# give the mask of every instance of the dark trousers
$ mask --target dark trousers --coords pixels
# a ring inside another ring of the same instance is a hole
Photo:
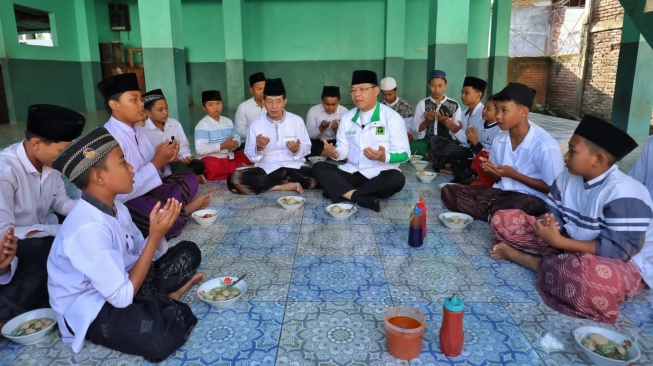
[[[193,242],[183,241],[169,249],[167,253],[153,263],[141,288],[134,298],[133,303],[124,308],[117,308],[106,302],[88,329],[86,338],[92,342],[120,352],[141,356],[150,361],[157,362],[162,361],[184,344],[197,321],[189,306],[181,302],[170,299],[167,295],[179,289],[193,277],[201,261],[201,251]]]
[[[356,196],[368,196],[382,198],[390,197],[400,191],[405,185],[405,177],[401,171],[393,169],[383,171],[378,175],[370,179],[357,172],[352,174],[341,170],[339,167],[330,163],[320,162],[313,165],[313,175],[319,181],[324,190],[332,201],[337,202],[344,193],[356,189]]]
[[[16,255],[19,259],[17,268],[11,281],[5,285],[0,285],[0,322],[5,322],[18,315],[31,310],[50,307],[49,302],[49,297],[47,285],[47,259],[54,239],[53,235],[48,237],[23,239],[18,242]]]
[[[197,159],[194,159],[187,165],[182,162],[173,162],[169,164],[171,169],[173,173],[180,173],[190,171],[192,171],[195,175],[199,175],[203,174],[205,166],[203,162]]]
[[[318,181],[313,177],[311,168],[307,167],[301,167],[300,169],[286,168],[280,168],[268,174],[261,168],[252,168],[244,170],[237,170],[228,177],[227,182],[228,189],[235,193],[246,194],[260,194],[268,191],[277,185],[288,182],[299,182],[304,189],[312,189],[318,187]]]
[[[434,162],[434,170],[439,171],[442,169],[452,171],[454,174],[471,166],[472,158],[473,156],[470,149],[459,145],[458,141],[453,140],[449,136],[445,137],[439,136],[432,136],[428,143],[428,150],[431,158]]]
[[[450,210],[456,212],[462,212],[480,220],[489,221],[492,215],[500,210],[511,209],[517,209],[523,211],[532,216],[539,216],[547,212],[545,201],[536,196],[513,191],[506,191],[496,188],[481,186],[471,186],[456,184],[443,186],[441,193],[442,203]]]
[[[324,144],[322,140],[318,139],[311,139],[311,149],[310,153],[307,157],[316,156],[321,156],[324,146]],[[335,147],[336,141],[337,140],[327,140],[327,142],[333,144]]]

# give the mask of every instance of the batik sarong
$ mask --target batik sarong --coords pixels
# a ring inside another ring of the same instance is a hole
[[[626,298],[634,297],[644,289],[645,284],[633,263],[586,253],[564,252],[542,241],[534,232],[533,223],[538,219],[519,210],[504,210],[494,213],[491,222],[493,245],[502,242],[516,249],[542,258],[537,273],[536,288],[546,305],[567,315],[607,323],[613,323],[617,321],[619,310]]]

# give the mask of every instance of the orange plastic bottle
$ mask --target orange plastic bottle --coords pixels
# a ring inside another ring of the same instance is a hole
[[[445,299],[443,307],[443,319],[439,334],[441,351],[446,355],[451,356],[458,356],[461,354],[464,342],[463,318],[464,312],[464,301],[454,294],[452,296]]]

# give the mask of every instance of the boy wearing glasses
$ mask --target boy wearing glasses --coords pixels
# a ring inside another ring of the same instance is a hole
[[[336,137],[337,147],[325,141],[324,146],[325,155],[335,160],[348,160],[345,164],[338,166],[325,162],[314,164],[313,174],[321,183],[324,189],[323,195],[335,202],[346,199],[379,213],[380,209],[379,198],[387,198],[400,191],[405,184],[405,177],[398,168],[399,164],[409,159],[409,144],[404,120],[398,113],[378,101],[379,89],[376,73],[368,70],[358,70],[353,72],[351,94],[355,107],[343,115]]]

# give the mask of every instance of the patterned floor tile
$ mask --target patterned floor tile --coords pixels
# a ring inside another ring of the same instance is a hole
[[[481,276],[501,302],[541,302],[542,300],[536,289],[535,284],[537,277],[536,273],[517,264],[503,260],[496,260],[488,256],[468,256],[470,261]]]
[[[364,225],[369,224],[369,213],[373,211],[364,208],[357,207],[357,212],[345,220],[335,219],[331,214],[326,211],[326,207],[332,203],[326,202],[323,203],[306,203],[305,208],[304,215],[302,223],[310,225],[322,224],[325,225]]]
[[[255,255],[225,255],[215,254],[208,262],[205,267],[205,271],[208,279],[225,276],[230,276],[239,277],[244,274],[248,275],[245,279],[248,285],[248,289],[243,298],[250,301],[285,301],[288,294],[288,288],[290,281],[293,262],[293,257],[276,255],[271,256]]]
[[[653,337],[630,323],[625,317],[620,316],[616,324],[609,324],[599,323],[589,320],[569,317],[552,309],[541,303],[505,303],[504,307],[547,365],[571,366],[592,364],[589,360],[581,351],[573,338],[572,332],[575,328],[586,325],[594,325],[618,331],[630,336],[638,345],[643,354],[638,364],[645,365],[653,364]]]
[[[433,302],[440,301],[451,294],[456,293],[469,303],[474,302],[497,302],[498,300],[492,291],[479,274],[474,270],[473,266],[466,257],[460,256],[419,257],[413,256],[407,257],[403,256],[381,256],[383,265],[393,298],[398,298],[405,302]]]
[[[168,365],[185,364],[220,365],[226,364],[247,366],[252,365],[274,365],[284,312],[284,306],[273,302],[250,302],[242,301],[230,309],[218,310],[211,308],[200,310],[195,306],[193,310],[199,320],[185,345],[163,364]]]
[[[405,224],[403,225],[372,225],[378,245],[379,251],[381,255],[391,255],[432,256],[440,255],[453,256],[462,255],[462,252],[458,246],[453,240],[449,234],[445,232],[438,233],[434,229],[427,226],[427,236],[423,240],[423,246],[416,248],[410,247],[408,244],[409,225]]]
[[[381,301],[390,295],[379,257],[369,256],[297,256],[295,259],[289,293],[289,298],[293,298],[299,301]]]
[[[423,304],[419,303],[411,304],[406,304],[422,311],[427,320],[421,354],[418,359],[411,360],[411,365],[416,364],[430,365],[434,364],[443,365],[545,365],[540,358],[502,306],[496,303],[470,303],[465,305],[464,322],[465,339],[461,355],[453,357],[443,354],[440,347],[439,334],[443,316],[443,309],[440,303]]]
[[[626,300],[626,301],[621,310],[622,314],[634,324],[641,328],[648,333],[653,336],[653,290],[649,288],[644,290],[644,291],[634,298]]]
[[[215,254],[226,255],[246,255],[250,254],[259,255],[294,255],[297,248],[298,237],[300,228],[296,225],[248,225],[239,224],[231,226],[229,230],[224,236],[220,244],[215,250]]]
[[[367,225],[308,225],[304,224],[301,229],[297,251],[297,256],[307,256],[324,255],[328,256],[337,255],[378,255],[378,250],[374,234],[371,228]]]
[[[488,223],[478,220],[474,220],[468,227],[461,231],[457,232],[452,231],[450,234],[466,255],[471,256],[488,256],[491,248],[491,230]]]
[[[304,209],[306,208],[302,207],[293,211],[284,210],[276,201],[263,205],[248,205],[240,210],[234,224],[290,224],[297,225],[301,223]]]
[[[383,361],[392,362],[393,358],[385,351],[385,335],[383,327],[383,315],[384,307],[377,304],[353,302],[336,302],[329,301],[321,303],[300,302],[286,308],[277,358],[277,365],[365,365],[379,365]]]

